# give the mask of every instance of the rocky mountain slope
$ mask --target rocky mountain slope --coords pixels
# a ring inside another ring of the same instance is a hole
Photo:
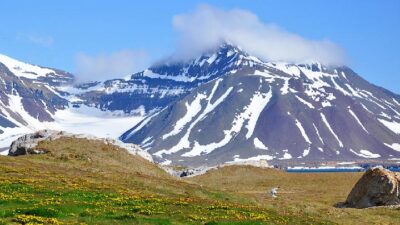
[[[292,161],[297,162],[342,161],[372,159],[393,160],[400,157],[400,96],[367,82],[349,68],[344,66],[329,66],[318,63],[298,64],[264,62],[233,46],[224,45],[213,53],[198,58],[187,63],[175,63],[165,64],[160,71],[164,79],[197,80],[204,78],[205,82],[194,89],[186,96],[145,119],[122,136],[122,141],[138,143],[162,162],[193,166],[216,165],[227,162],[236,162],[265,159],[275,163]],[[195,67],[202,67],[204,62],[208,68],[215,68],[193,77],[189,72],[186,76],[181,76],[182,71]]]

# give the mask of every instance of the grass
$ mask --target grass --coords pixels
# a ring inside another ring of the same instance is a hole
[[[0,224],[210,224],[334,224],[330,221],[309,212],[282,212],[278,209],[266,204],[255,195],[243,184],[237,184],[241,191],[235,191],[234,184],[227,185],[232,189],[213,184],[206,184],[203,175],[198,179],[184,180],[172,177],[156,166],[139,157],[131,155],[125,151],[114,146],[105,144],[99,141],[71,138],[64,138],[50,142],[41,142],[38,147],[49,152],[43,155],[35,155],[15,157],[0,157]]]
[[[257,204],[269,209],[274,209],[282,215],[295,216],[299,216],[306,215],[313,218],[322,218],[334,223],[343,224],[400,224],[399,210],[387,208],[353,209],[347,208],[336,208],[334,205],[345,200],[348,194],[356,182],[361,177],[362,173],[288,173],[272,169],[265,169],[246,166],[229,166],[216,170],[212,170],[203,175],[189,178],[189,181],[202,185],[207,188],[233,194],[255,200]],[[268,193],[271,188],[280,186],[278,198],[274,199],[268,197]]]

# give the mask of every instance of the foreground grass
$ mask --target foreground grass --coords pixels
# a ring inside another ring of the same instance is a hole
[[[283,214],[299,216],[304,215],[321,218],[340,224],[400,224],[400,210],[387,208],[354,209],[346,208],[336,208],[335,205],[340,202],[344,201],[354,185],[363,173],[288,173],[272,169],[265,169],[246,166],[228,166],[220,169],[210,171],[203,175],[188,179],[192,182],[200,184],[213,190],[217,190],[233,194],[255,200],[266,208],[273,209]],[[266,193],[273,187],[279,187],[280,187],[277,200],[267,197]]]
[[[132,195],[121,193],[101,191],[69,190],[51,190],[38,188],[32,185],[17,183],[3,183],[0,187],[1,194],[0,199],[1,206],[0,217],[5,219],[4,221],[25,224],[30,222],[54,224],[65,223],[110,224],[114,223],[123,224],[130,224],[134,223],[143,224],[201,224],[201,222],[214,221],[228,221],[232,223],[243,221],[254,221],[248,224],[260,224],[261,221],[277,224],[283,224],[291,222],[295,222],[292,218],[279,216],[275,212],[250,206],[241,206],[213,201],[204,201],[193,200],[189,198],[175,199],[170,199],[157,196],[147,196],[138,194]]]
[[[154,165],[138,157],[133,156],[114,146],[107,145],[98,141],[91,141],[83,139],[64,138],[51,142],[43,142],[37,147],[49,151],[47,155],[36,155],[17,157],[0,157],[0,224],[210,224],[331,224],[331,222],[312,214],[293,212],[279,212],[272,207],[266,207],[250,195],[243,194],[204,185],[198,181],[185,181],[171,177]]]

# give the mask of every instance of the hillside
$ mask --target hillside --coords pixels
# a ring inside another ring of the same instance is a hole
[[[7,224],[11,223],[18,224],[36,223],[57,224],[75,224],[79,223],[88,224],[201,224],[216,221],[208,224],[242,224],[243,220],[248,224],[325,224],[330,223],[305,214],[290,214],[282,213],[270,208],[266,208],[253,199],[243,196],[207,188],[193,182],[172,177],[153,164],[137,156],[132,155],[120,148],[100,141],[66,137],[52,141],[41,142],[35,149],[47,150],[48,154],[12,157],[0,156],[0,224]]]

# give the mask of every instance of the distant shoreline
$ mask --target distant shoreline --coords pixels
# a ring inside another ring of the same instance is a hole
[[[374,166],[369,166],[359,167],[355,166],[357,167],[302,167],[304,168],[298,167],[288,168],[284,169],[285,172],[294,173],[321,173],[340,172],[364,172],[370,168],[376,167]],[[386,167],[384,166],[382,167],[393,172],[400,172],[400,166],[388,166]]]

